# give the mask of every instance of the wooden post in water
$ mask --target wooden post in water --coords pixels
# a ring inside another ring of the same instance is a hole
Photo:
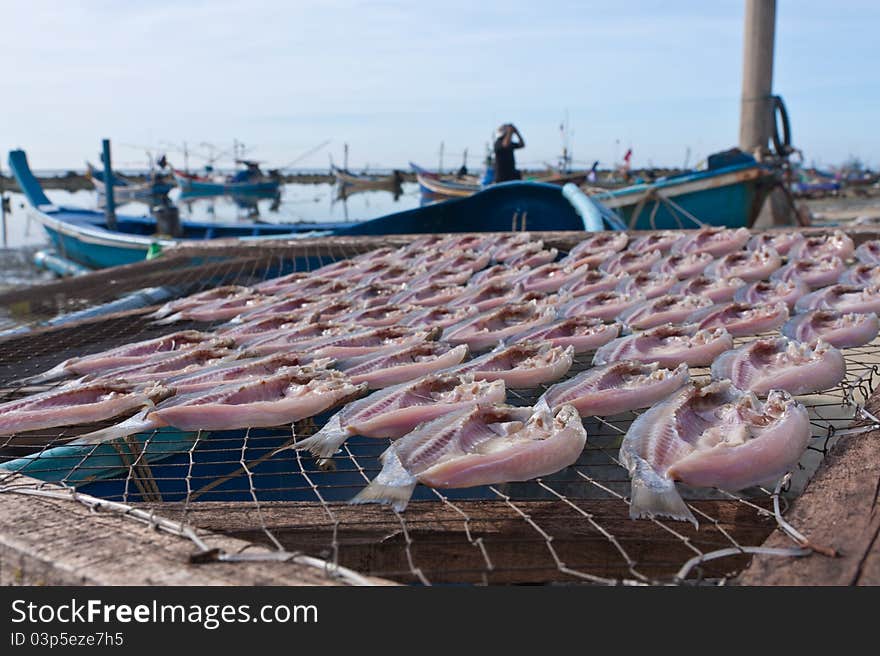
[[[772,134],[773,122],[772,88],[776,0],[746,0],[745,9],[743,76],[741,106],[740,134],[739,139],[741,149],[746,152],[763,154],[767,149],[768,142]]]
[[[7,199],[5,193],[5,180],[3,176],[2,164],[0,164],[0,222],[2,222],[2,245],[4,249],[7,247],[7,224],[6,219]]]
[[[116,226],[115,204],[113,179],[111,160],[110,139],[102,139],[102,159],[104,167],[105,197],[105,215],[108,229],[115,230]]]

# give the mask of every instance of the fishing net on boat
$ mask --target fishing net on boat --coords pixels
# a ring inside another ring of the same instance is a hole
[[[283,428],[188,432],[164,428],[97,445],[69,447],[70,438],[96,426],[38,431],[24,436],[0,437],[0,490],[10,492],[22,486],[18,473],[46,483],[46,494],[69,494],[80,502],[148,522],[193,542],[193,553],[210,553],[210,534],[232,536],[268,547],[279,559],[307,556],[324,565],[327,574],[352,573],[415,584],[630,583],[634,584],[724,582],[743,570],[771,533],[782,531],[791,538],[790,547],[774,552],[782,558],[803,555],[814,546],[782,517],[790,501],[797,496],[834,441],[877,426],[865,407],[880,374],[880,339],[868,345],[844,350],[848,370],[844,381],[828,392],[799,397],[809,411],[813,438],[796,471],[775,489],[753,488],[736,494],[704,489],[684,490],[684,496],[701,526],[666,520],[630,520],[628,507],[629,479],[618,459],[619,442],[638,413],[602,418],[586,417],[587,445],[577,463],[555,474],[532,481],[454,490],[419,488],[403,513],[378,506],[354,506],[346,503],[380,472],[379,458],[389,441],[352,437],[327,468],[305,453],[278,448],[319,430],[331,412]],[[138,286],[174,283],[190,292],[220,284],[248,284],[297,269],[309,269],[389,243],[329,240],[318,243],[266,244],[259,248],[219,246],[181,253],[113,273],[121,290],[136,290]],[[41,328],[0,340],[0,403],[48,388],[16,385],[15,381],[42,371],[67,357],[100,351],[115,345],[189,328],[210,329],[201,324],[158,326],[140,309]],[[62,283],[76,302],[95,304],[101,297],[100,286],[87,280]],[[508,404],[529,406],[547,387],[524,392],[508,390]],[[577,356],[568,378],[589,367],[592,353]],[[235,554],[217,554],[205,559],[247,560],[248,551]],[[694,378],[708,378],[708,369],[693,369]]]

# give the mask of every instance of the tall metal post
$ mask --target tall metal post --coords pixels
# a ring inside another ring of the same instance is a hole
[[[772,88],[776,0],[746,0],[745,10],[743,74],[739,143],[742,150],[751,153],[765,153],[773,128]]]
[[[102,158],[104,167],[105,195],[105,215],[108,229],[115,230],[116,226],[115,204],[113,178],[111,158],[110,143],[110,139],[102,139]]]

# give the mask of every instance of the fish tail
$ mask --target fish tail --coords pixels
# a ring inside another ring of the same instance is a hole
[[[417,479],[406,470],[393,448],[389,448],[383,455],[383,468],[372,482],[349,502],[353,504],[376,503],[389,504],[396,511],[401,512],[405,509],[417,483]]]
[[[115,425],[102,429],[81,435],[70,444],[75,445],[86,445],[97,444],[139,433],[151,430],[159,426],[155,420],[147,419],[148,414],[153,410],[153,406],[149,406],[137,414]]]
[[[313,455],[319,458],[330,458],[337,453],[342,445],[350,435],[348,430],[342,428],[338,412],[327,423],[322,429],[310,437],[303,439],[287,447],[298,450],[307,450]]]
[[[70,374],[65,365],[72,361],[68,360],[42,373],[17,380],[16,383],[22,385],[39,384],[47,382],[51,382],[63,378],[68,377]]]
[[[658,475],[645,460],[641,460],[632,476],[630,515],[631,519],[651,518],[660,516],[682,521],[690,521],[695,527],[700,528],[698,522],[679,494],[673,480]]]
[[[182,313],[178,312],[154,321],[154,324],[159,325],[169,325],[175,323],[184,319]]]

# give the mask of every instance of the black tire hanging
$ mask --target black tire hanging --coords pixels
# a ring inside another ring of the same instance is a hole
[[[787,157],[793,150],[791,143],[791,130],[790,123],[786,108],[781,96],[776,95],[772,97],[772,116],[773,126],[772,139],[774,150],[779,157]],[[782,139],[780,136],[780,118],[782,125]]]

